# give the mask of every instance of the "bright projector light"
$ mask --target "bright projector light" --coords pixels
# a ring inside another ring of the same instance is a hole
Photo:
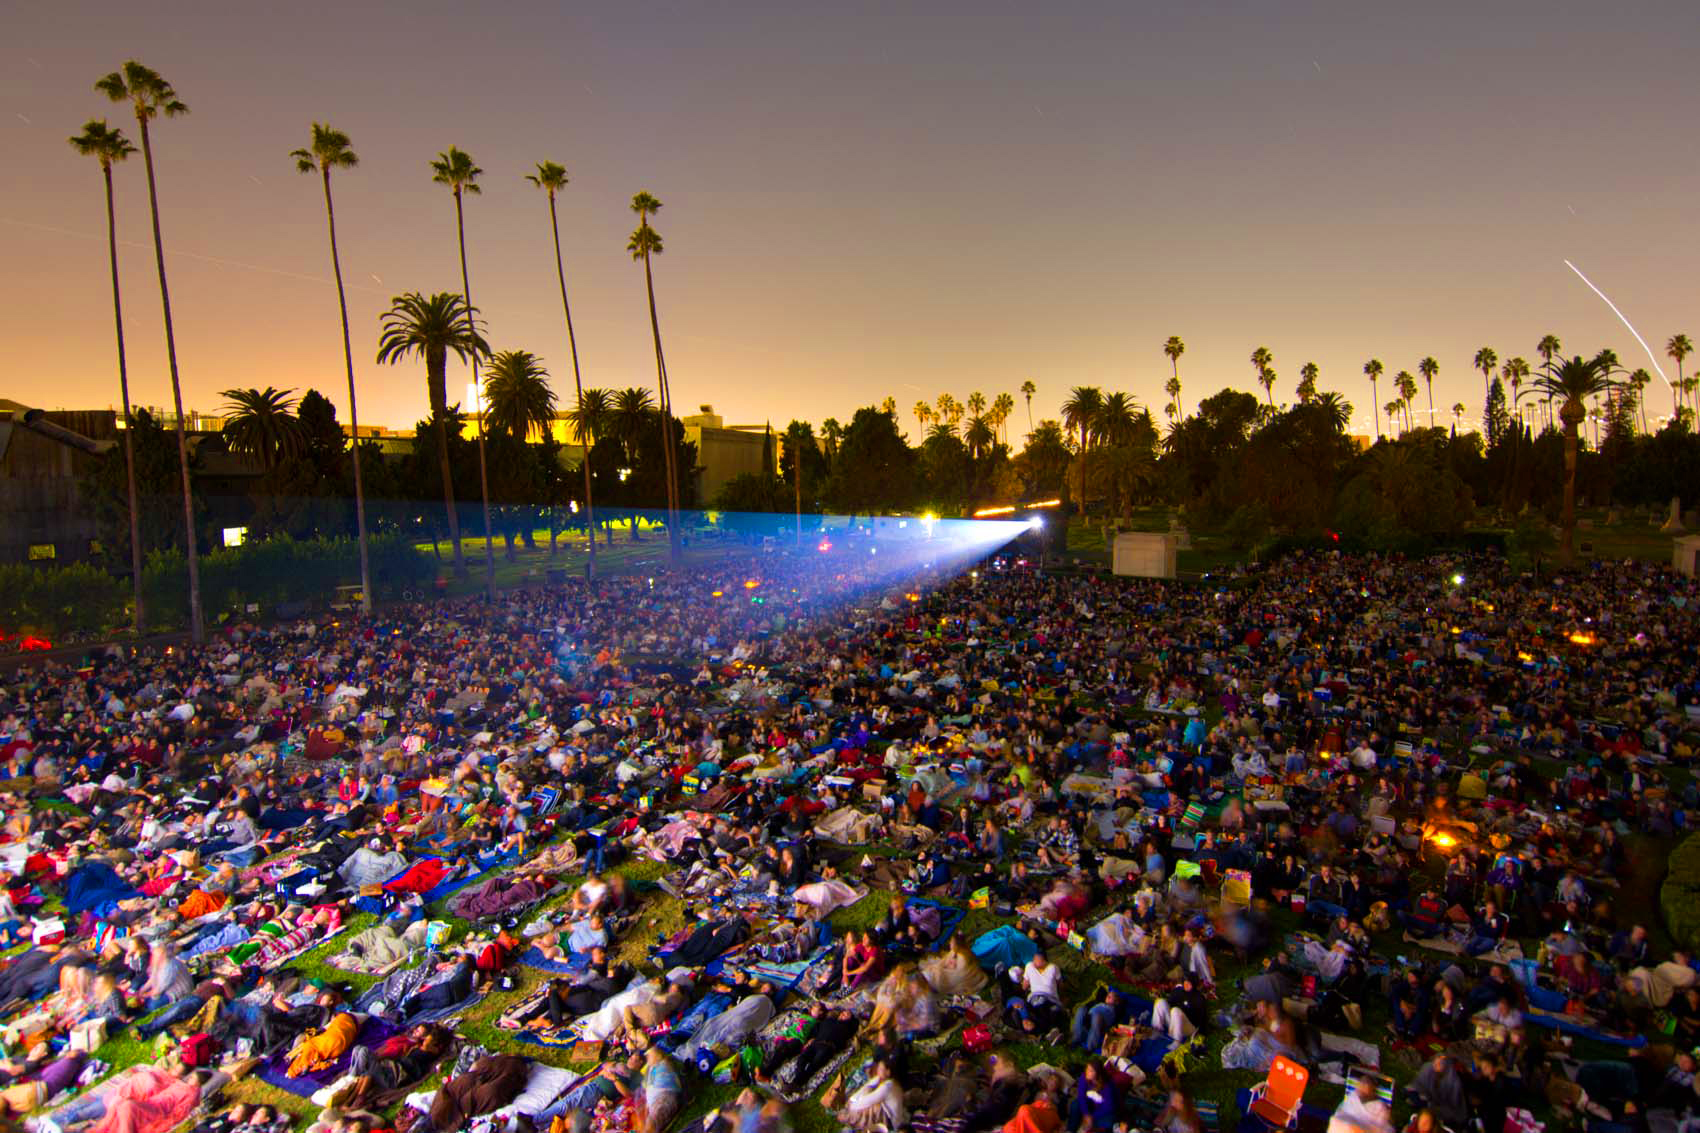
[[[1043,518],[1039,516],[1033,516],[1027,522],[1028,528],[1032,530],[1041,530],[1044,526]]]

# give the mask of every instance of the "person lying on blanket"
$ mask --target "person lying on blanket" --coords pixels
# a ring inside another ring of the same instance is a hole
[[[359,1020],[351,1012],[344,1010],[333,1015],[323,1029],[306,1031],[299,1036],[289,1054],[288,1077],[299,1078],[316,1071],[326,1069],[350,1049],[360,1028]]]

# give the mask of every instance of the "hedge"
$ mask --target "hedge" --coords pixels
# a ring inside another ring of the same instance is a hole
[[[199,558],[203,609],[210,623],[227,614],[240,614],[251,604],[270,614],[279,604],[326,599],[338,585],[359,584],[358,542],[351,538],[296,540],[280,537],[212,551]],[[123,630],[129,620],[130,583],[87,563],[41,569],[15,563],[0,566],[0,631],[27,631],[54,639],[75,635],[84,637]],[[143,591],[149,630],[180,628],[187,623],[186,561],[180,552],[154,552],[143,568]],[[401,535],[383,535],[369,539],[370,563],[377,598],[423,584],[437,573],[432,556]]]
[[[1660,891],[1660,904],[1668,932],[1678,946],[1690,950],[1700,947],[1700,833],[1687,837],[1667,858],[1667,873]]]

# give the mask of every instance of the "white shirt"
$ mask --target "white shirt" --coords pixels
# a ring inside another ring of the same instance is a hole
[[[1030,1000],[1048,999],[1054,1002],[1060,1002],[1059,990],[1061,973],[1060,967],[1054,964],[1049,964],[1043,969],[1038,968],[1032,960],[1022,970],[1023,980]]]

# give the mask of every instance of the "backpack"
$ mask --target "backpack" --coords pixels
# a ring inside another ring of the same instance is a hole
[[[179,1048],[180,1056],[185,1068],[197,1068],[210,1065],[217,1053],[218,1047],[212,1036],[204,1032],[200,1032],[183,1039]]]

